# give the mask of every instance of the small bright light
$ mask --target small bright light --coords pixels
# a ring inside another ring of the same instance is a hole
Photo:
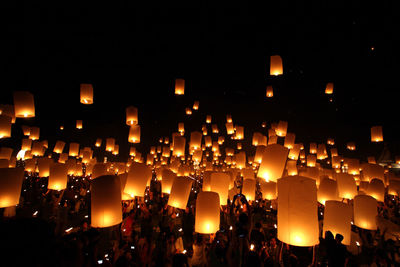
[[[184,249],[182,253],[185,254],[188,252],[185,250]]]
[[[69,232],[74,228],[72,227],[71,227],[66,230],[64,231],[68,233]]]
[[[38,211],[35,211],[33,214],[33,216],[36,216],[38,213]]]
[[[86,218],[88,218],[88,215],[83,216]]]
[[[276,229],[277,228],[277,224],[274,224],[274,228]]]
[[[103,260],[98,260],[98,264],[103,264]]]

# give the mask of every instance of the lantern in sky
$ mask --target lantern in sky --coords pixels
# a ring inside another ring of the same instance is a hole
[[[140,143],[140,125],[133,125],[130,127],[128,141],[131,143]]]
[[[353,176],[345,173],[337,173],[335,175],[337,183],[339,196],[340,198],[353,199],[357,194],[357,186]]]
[[[122,222],[121,194],[121,184],[119,176],[109,175],[104,175],[106,176],[101,176],[91,182],[91,226],[94,227],[100,227],[100,228],[113,226],[118,224]]]
[[[315,167],[316,165],[316,159],[317,161],[316,155],[309,154],[308,156],[307,154],[307,167]]]
[[[243,151],[240,152],[235,155],[236,163],[236,167],[240,169],[242,169],[246,167],[246,153]]]
[[[226,126],[227,134],[229,135],[234,134],[234,127],[232,122],[228,122],[224,125]]]
[[[190,149],[197,150],[199,150],[201,147],[202,137],[202,133],[197,131],[195,131],[191,133],[190,140]]]
[[[137,108],[133,106],[130,106],[126,108],[126,124],[131,126],[134,125],[138,124],[138,110]]]
[[[356,146],[354,142],[348,142],[346,146],[348,150],[354,151],[355,149],[356,151]]]
[[[340,200],[338,192],[337,183],[334,179],[325,178],[321,180],[318,190],[317,195],[318,202],[324,205],[325,205],[326,201],[331,200],[335,200],[339,201]]]
[[[195,225],[195,232],[203,234],[211,234],[216,232],[219,230],[220,220],[220,201],[218,193],[214,192],[200,192],[197,196],[196,204]]]
[[[327,144],[332,146],[335,145],[335,142],[333,138],[328,138],[327,140]]]
[[[333,235],[340,234],[343,236],[342,244],[346,245],[350,245],[351,237],[351,222],[353,213],[352,208],[350,205],[337,201],[329,200],[325,204],[325,208],[323,226],[323,233],[325,238],[325,232],[328,231],[332,232]]]
[[[273,88],[270,84],[268,87],[267,85],[266,92],[266,97],[270,98],[273,97]]]
[[[101,138],[97,138],[95,144],[96,147],[100,147],[102,143],[102,139]]]
[[[11,120],[12,118],[8,116],[4,115],[0,115],[0,139],[4,138],[8,138],[11,137]]]
[[[128,173],[128,176],[126,184],[124,190],[124,192],[128,194],[132,197],[136,196],[143,197],[148,182],[151,178],[152,176],[152,172],[150,168],[144,164],[140,163],[136,163],[132,164]]]
[[[206,118],[206,123],[209,124],[212,122],[212,116],[211,115],[207,115]]]
[[[85,104],[93,104],[93,88],[92,84],[80,84],[80,103]]]
[[[24,168],[0,168],[0,208],[10,207],[19,204],[20,197],[22,186],[23,179],[24,175]]]
[[[66,188],[67,186],[67,181],[68,177],[67,176],[68,172],[67,167],[65,164],[59,163],[54,163],[50,165],[50,167],[48,185],[48,189],[58,190],[62,190]]]
[[[377,200],[370,196],[366,195],[357,195],[354,199],[354,210],[353,208],[354,216],[354,224],[359,227],[364,229],[371,230],[377,230],[376,217],[378,215],[377,208]]]
[[[293,148],[295,143],[295,139],[296,135],[293,133],[287,133],[284,140],[284,145],[286,148],[291,149]]]
[[[175,95],[184,95],[185,89],[185,80],[183,79],[176,79],[175,82]]]
[[[62,153],[65,146],[65,142],[61,141],[57,141],[54,147],[53,152],[58,154]]]
[[[281,137],[285,137],[287,133],[287,131],[288,123],[285,121],[279,121],[279,122],[275,130],[277,136]]]
[[[269,200],[276,199],[277,197],[277,186],[276,182],[266,182],[262,180],[260,180],[260,187],[262,194],[263,198]]]
[[[220,172],[217,172],[213,173],[209,173],[210,175],[210,189],[209,191],[217,192],[219,195],[220,205],[227,205],[229,187],[230,183],[230,176],[226,173]]]
[[[298,175],[297,162],[293,160],[288,160],[286,166],[287,172],[289,176],[293,176]]]
[[[262,161],[258,170],[257,177],[262,178],[267,181],[272,181],[276,182],[280,178],[281,178],[284,170],[288,154],[288,149],[278,144],[268,145],[265,149],[262,157]]]
[[[23,125],[21,127],[24,135],[27,136],[29,136],[31,131],[31,128],[29,126]]]
[[[382,142],[383,140],[383,135],[382,126],[375,126],[371,128],[371,142]]]
[[[288,157],[293,160],[297,161],[299,157],[300,152],[300,148],[301,148],[300,144],[294,144],[292,148],[290,149]]]
[[[243,140],[244,138],[244,127],[242,126],[236,126],[235,137],[238,140]]]
[[[186,140],[184,137],[180,136],[175,136],[173,139],[173,156],[175,156],[180,157],[185,155],[185,148]]]
[[[178,123],[178,130],[180,133],[184,133],[185,131],[184,127],[184,123],[180,122],[182,123]]]
[[[282,75],[283,73],[283,69],[282,58],[278,55],[274,55],[270,57],[270,74],[271,76],[275,76]]]
[[[199,108],[199,101],[194,101],[193,108],[193,110],[198,110]]]
[[[291,245],[304,247],[317,245],[319,242],[319,228],[317,212],[318,212],[317,199],[317,188],[314,180],[299,176],[292,176],[279,179],[277,184],[278,188],[278,202],[277,225],[277,236],[280,241]]]
[[[77,157],[79,154],[79,144],[77,143],[70,143],[69,150],[69,156],[73,157]]]
[[[83,124],[82,120],[77,120],[76,123],[76,128],[78,129],[82,129],[83,125]]]
[[[29,134],[29,139],[34,140],[38,140],[40,135],[40,128],[38,127],[31,127],[30,136]]]
[[[334,84],[332,83],[327,83],[325,91],[325,94],[329,94],[327,95],[333,94]]]
[[[177,176],[175,173],[168,169],[163,169],[162,172],[162,179],[161,183],[162,187],[162,193],[170,194],[173,182]]]
[[[50,167],[52,163],[53,165],[53,160],[49,158],[38,158],[37,163],[38,163],[39,175],[41,177],[48,177],[50,172]]]
[[[13,96],[14,98],[14,104],[15,116],[18,118],[30,118],[35,117],[35,110],[34,99],[33,95],[29,92],[25,91],[16,91]]]
[[[179,176],[175,178],[175,179],[172,186],[170,195],[168,201],[168,205],[172,206],[173,207],[181,209],[185,209],[187,205],[188,200],[192,185],[192,181],[189,177]]]
[[[315,143],[310,143],[309,146],[310,146],[309,153],[312,154],[316,154],[317,152],[317,144]]]
[[[251,201],[255,200],[256,181],[255,179],[245,179],[243,180],[242,189],[242,194],[245,195],[247,201]]]
[[[30,151],[32,146],[32,140],[27,138],[23,138],[25,139],[22,139],[21,150],[28,151]]]
[[[192,115],[192,110],[190,108],[186,108],[185,111],[186,115]]]
[[[378,201],[380,202],[384,202],[385,192],[385,186],[381,179],[372,179],[369,184],[365,193],[368,195],[372,196],[374,198]]]

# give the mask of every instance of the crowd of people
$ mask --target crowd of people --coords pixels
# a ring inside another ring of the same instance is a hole
[[[47,190],[47,180],[28,173],[23,184],[20,203],[17,207],[5,208],[1,214],[2,260],[10,263],[2,266],[143,266],[279,266],[400,266],[400,242],[385,238],[385,230],[369,231],[352,226],[352,232],[359,239],[357,251],[350,251],[348,247],[342,244],[343,236],[326,232],[316,247],[295,247],[281,242],[277,239],[276,202],[264,200],[260,197],[250,203],[239,193],[228,205],[222,206],[220,213],[220,230],[211,236],[194,233],[195,207],[196,192],[200,191],[201,183],[195,183],[186,210],[180,210],[167,205],[168,195],[161,193],[161,184],[154,176],[144,198],[122,201],[123,219],[121,224],[106,228],[90,228],[90,179],[86,177],[70,177],[67,189],[61,191]],[[398,223],[400,219],[400,205],[397,197],[387,197],[385,202],[379,205],[379,216]],[[320,224],[322,224],[323,205],[319,205]]]

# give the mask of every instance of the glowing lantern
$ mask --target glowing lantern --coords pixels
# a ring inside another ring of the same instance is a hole
[[[4,115],[0,115],[0,139],[4,138],[8,138],[11,137],[11,122],[12,118],[8,116]]]
[[[275,76],[282,75],[283,73],[283,69],[282,58],[278,55],[274,55],[270,57],[270,74],[271,76]]]
[[[292,160],[288,160],[286,166],[287,172],[289,176],[293,176],[298,175],[298,171],[296,163],[296,161]]]
[[[83,151],[82,163],[87,164],[90,162],[92,153],[89,151]]]
[[[50,167],[53,162],[53,160],[48,158],[39,158],[37,161],[38,164],[39,174],[40,177],[48,177],[50,172]]]
[[[227,134],[229,135],[234,134],[234,127],[232,122],[228,122],[224,125],[226,126]]]
[[[184,127],[184,123],[178,123],[178,130],[180,133],[184,133],[185,131]]]
[[[243,140],[244,138],[244,127],[242,126],[236,126],[235,136],[237,140]]]
[[[77,143],[70,143],[69,150],[69,156],[73,157],[77,157],[79,154],[79,144]]]
[[[226,118],[227,123],[232,123],[233,122],[232,117],[229,113],[228,115],[227,113]]]
[[[333,91],[334,87],[333,83],[327,83],[325,91],[325,94],[333,94]]]
[[[277,197],[277,184],[274,182],[266,182],[262,180],[260,182],[260,187],[262,194],[263,198],[269,200],[276,199]]]
[[[319,144],[317,148],[317,157],[319,160],[323,160],[328,157],[326,149],[325,144]]]
[[[163,169],[162,172],[162,182],[161,180],[162,188],[162,193],[170,194],[172,186],[174,181],[177,176],[175,173],[168,169]]]
[[[38,127],[31,127],[30,136],[29,134],[29,139],[34,140],[38,140],[40,135],[40,128]]]
[[[92,84],[80,84],[80,103],[85,104],[93,104],[93,88]]]
[[[292,149],[294,147],[295,141],[295,134],[293,133],[287,133],[284,140],[284,146],[289,149]]]
[[[199,108],[199,101],[194,101],[193,108],[193,110],[198,110]]]
[[[385,186],[381,179],[372,179],[369,184],[365,193],[368,195],[372,196],[375,199],[380,202],[384,202],[385,190]]]
[[[100,147],[102,143],[102,139],[101,138],[97,138],[95,144],[96,147]]]
[[[226,173],[220,172],[217,172],[213,173],[209,173],[210,175],[210,186],[209,184],[210,189],[209,191],[217,192],[219,195],[220,205],[227,205],[229,187],[230,183],[230,176]],[[203,185],[203,191],[204,189],[204,183]]]
[[[92,170],[92,179],[95,179],[101,176],[107,175],[108,173],[106,165],[103,163],[95,163]]]
[[[130,150],[129,155],[134,157],[136,154],[136,148],[134,147],[130,147]]]
[[[339,196],[340,198],[353,199],[357,194],[357,186],[353,176],[350,175],[345,173],[337,173],[335,175],[337,183]]]
[[[389,183],[388,192],[389,195],[398,196],[399,196],[400,188],[400,180],[396,179],[389,179]]]
[[[317,201],[317,189],[314,180],[299,176],[292,176],[279,179],[277,184],[278,190],[278,202],[277,225],[277,236],[280,241],[291,245],[304,247],[317,245],[319,242],[318,218],[317,214],[318,210]]]
[[[54,163],[50,165],[49,173],[48,188],[49,189],[58,190],[62,190],[66,188],[67,186],[67,176],[68,172],[67,167],[65,164],[59,163]]]
[[[183,79],[176,79],[175,82],[175,95],[184,95],[185,87],[185,80]]]
[[[131,143],[140,143],[140,125],[132,125],[130,128],[129,132],[129,136],[128,141]]]
[[[316,161],[317,159],[315,155],[310,154],[308,155],[307,156],[307,167],[315,167],[316,165]]]
[[[219,133],[218,126],[215,124],[213,124],[212,127],[212,133]]]
[[[186,139],[183,137],[179,136],[175,136],[173,139],[173,156],[175,156],[180,157],[185,155],[185,149]]]
[[[0,115],[2,115],[6,116],[11,117],[11,123],[14,124],[16,120],[15,114],[14,107],[13,105],[0,105]]]
[[[247,201],[251,201],[255,200],[256,181],[257,180],[251,179],[244,179],[243,181],[242,190],[242,194],[246,196]]]
[[[285,121],[279,121],[279,122],[276,129],[275,130],[277,136],[281,137],[285,137],[287,133],[287,131],[288,123]]]
[[[271,86],[267,86],[266,91],[266,97],[270,98],[273,97],[273,87]]]
[[[338,152],[336,148],[332,148],[330,149],[331,155],[332,157],[337,156],[338,156]]]
[[[367,158],[369,164],[376,164],[376,162],[375,157],[371,156]]]
[[[246,167],[246,154],[243,150],[242,152],[240,152],[235,155],[236,163],[236,167],[240,169],[242,169]]]
[[[30,151],[32,146],[32,140],[25,138],[26,139],[22,139],[21,150],[28,151]]]
[[[348,173],[352,175],[359,175],[360,173],[360,164],[358,159],[352,159],[348,158],[346,162],[348,167]]]
[[[281,178],[284,170],[288,154],[288,149],[278,144],[270,145],[266,147],[262,157],[262,161],[258,170],[257,177],[262,178],[267,181],[272,181],[276,182],[280,178]]]
[[[331,200],[341,200],[339,197],[338,193],[337,182],[334,180],[327,178],[325,178],[321,180],[318,190],[317,194],[318,202],[324,205],[326,201]]]
[[[382,142],[383,140],[383,135],[382,126],[375,126],[371,128],[371,142]]]
[[[217,232],[219,230],[220,220],[220,202],[218,193],[214,192],[200,192],[197,196],[196,204],[195,225],[195,232],[203,234],[209,234]]]
[[[312,154],[316,154],[317,152],[317,144],[315,143],[310,143],[310,148],[309,153]]]
[[[32,155],[37,156],[43,156],[44,154],[44,148],[41,142],[35,141],[34,143],[33,141],[32,149],[31,151]]]
[[[363,171],[362,169],[363,176],[363,180],[366,181],[370,182],[373,178],[379,179],[383,182],[385,182],[384,173],[384,169],[382,166],[375,164],[363,164]]]
[[[62,153],[65,145],[65,142],[61,141],[57,141],[54,147],[53,152],[58,154]]]
[[[297,161],[299,157],[300,149],[301,148],[300,144],[294,144],[292,148],[290,149],[288,157],[293,160]]]
[[[30,118],[35,117],[35,110],[34,99],[32,94],[26,91],[16,91],[13,96],[14,98],[14,102],[15,116],[18,118]]]
[[[332,168],[339,169],[340,169],[341,165],[341,157],[339,156],[333,156],[332,159]]]
[[[126,124],[131,126],[134,125],[138,124],[138,110],[137,108],[133,106],[130,106],[126,108]]]
[[[122,222],[121,192],[121,184],[119,176],[105,175],[106,176],[101,176],[91,182],[91,226],[94,227],[100,227],[100,228],[113,226],[118,224]]]
[[[347,149],[352,151],[356,150],[356,146],[354,142],[348,142],[346,148],[347,146]]]
[[[31,128],[25,125],[23,125],[21,126],[24,136],[29,136],[31,131]]]
[[[119,153],[119,145],[115,144],[114,148],[112,152],[113,155],[118,155]]]
[[[192,115],[192,110],[190,108],[186,108],[185,111],[186,115]]]
[[[342,244],[346,245],[350,245],[351,237],[351,222],[353,213],[352,208],[350,205],[337,201],[332,201],[330,200],[325,203],[325,209],[323,226],[323,230],[324,236],[326,231],[330,231],[334,236],[337,234],[342,234],[343,238]]]
[[[133,163],[135,164],[132,164],[128,173],[128,177],[124,190],[125,194],[126,193],[132,197],[136,196],[143,197],[148,182],[151,178],[152,176],[152,172],[150,168],[144,164],[137,163]]]
[[[11,207],[19,204],[20,194],[21,192],[24,173],[24,168],[0,168],[0,208]]]
[[[332,145],[332,147],[335,143],[334,139],[332,138],[328,138],[327,143],[328,145]]]
[[[275,136],[271,136],[268,141],[268,145],[270,145],[277,144],[278,136],[274,135]]]
[[[192,185],[192,180],[186,177],[176,177],[171,188],[171,192],[168,201],[168,205],[169,205],[173,207],[181,209],[185,209],[187,205],[188,200]]]
[[[76,123],[76,128],[78,129],[82,129],[83,125],[83,124],[82,120],[77,120]]]
[[[377,208],[377,200],[370,196],[366,195],[357,195],[354,199],[354,224],[359,227],[364,229],[371,230],[377,230],[376,217],[378,215]]]
[[[261,163],[262,159],[262,156],[265,150],[266,146],[262,145],[258,145],[260,146],[257,146],[256,151],[254,158],[254,161],[257,163]]]

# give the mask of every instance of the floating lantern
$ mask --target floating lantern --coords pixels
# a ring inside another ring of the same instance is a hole
[[[323,226],[323,233],[325,238],[325,231],[330,231],[335,237],[337,233],[338,234],[342,234],[343,238],[342,244],[346,245],[350,245],[351,237],[351,223],[353,212],[351,206],[342,202],[329,200],[325,204],[325,208]]]
[[[38,140],[40,135],[40,128],[38,127],[31,127],[30,136],[29,134],[29,139],[34,140]]]
[[[107,170],[107,166],[103,163],[95,163],[92,170],[92,179],[95,179],[101,176],[107,175],[109,174]]]
[[[76,128],[78,129],[82,129],[83,125],[83,124],[82,120],[77,120],[76,123]]]
[[[293,133],[287,133],[284,140],[284,146],[289,149],[292,149],[294,147],[295,141],[295,136],[297,136]]]
[[[246,154],[243,150],[242,152],[240,152],[235,155],[236,163],[236,167],[240,169],[242,169],[246,167]]]
[[[268,141],[268,145],[270,145],[277,144],[278,136],[274,135],[275,136],[271,136]]]
[[[293,160],[297,161],[299,157],[301,145],[299,144],[294,144],[292,148],[290,149],[288,157]]]
[[[208,172],[210,179],[209,191],[217,192],[219,195],[220,205],[227,205],[229,187],[230,183],[230,177],[227,173],[219,172],[212,173]],[[203,180],[203,190],[205,189],[204,182]],[[205,175],[204,178],[206,177]]]
[[[132,197],[136,196],[143,197],[148,182],[151,178],[152,176],[152,172],[150,168],[144,164],[139,163],[135,163],[133,164],[132,164],[128,173],[128,177],[124,190],[124,192],[128,194]]]
[[[32,146],[32,140],[30,139],[24,138],[23,140],[22,138],[21,150],[28,151],[30,151]]]
[[[35,110],[34,99],[33,95],[29,92],[25,91],[16,91],[13,96],[14,98],[14,102],[15,116],[18,118],[30,118],[35,117]]]
[[[235,137],[238,140],[243,140],[244,138],[244,127],[242,126],[236,126]]]
[[[14,124],[16,120],[15,112],[14,110],[14,106],[12,105],[0,105],[0,115],[4,115],[5,116],[11,117],[11,123]]]
[[[376,217],[378,215],[377,208],[377,200],[370,196],[366,195],[357,195],[354,199],[354,224],[359,227],[364,229],[371,230],[377,230]]]
[[[348,167],[348,173],[352,175],[359,175],[360,173],[360,164],[358,159],[353,159],[348,158],[346,162]]]
[[[218,193],[214,192],[200,192],[197,196],[196,204],[195,225],[195,232],[203,234],[210,234],[215,233],[219,230],[220,220],[220,201]]]
[[[369,184],[365,193],[368,195],[372,196],[375,199],[380,202],[384,202],[385,192],[385,186],[381,179],[372,179]]]
[[[232,115],[231,114],[227,114],[226,117],[227,124],[228,123],[232,123],[233,122],[232,117]]]
[[[311,154],[316,154],[317,152],[317,144],[315,143],[310,143],[310,147],[309,152]]]
[[[116,144],[115,143],[114,148],[112,152],[113,155],[118,155],[119,153],[119,145]]]
[[[57,141],[54,147],[53,152],[59,154],[61,154],[62,153],[65,146],[65,142],[61,141]]]
[[[270,74],[271,76],[275,76],[282,75],[283,74],[283,70],[282,59],[279,55],[274,55],[270,57]]]
[[[188,200],[192,185],[192,180],[187,177],[176,177],[176,178],[173,183],[171,190],[170,197],[169,195],[168,205],[172,206],[173,207],[181,209],[185,209],[187,205]]]
[[[140,143],[140,125],[133,125],[130,127],[128,141],[131,143]]]
[[[268,200],[272,200],[277,198],[277,184],[274,182],[266,182],[262,180],[260,180],[260,187],[262,194],[263,198]]]
[[[284,170],[288,154],[288,149],[278,144],[270,145],[266,147],[262,157],[262,161],[256,177],[262,178],[267,181],[272,181],[276,182],[280,178],[281,178]]]
[[[168,169],[163,169],[162,172],[162,179],[161,183],[162,187],[162,193],[170,194],[172,186],[174,181],[177,176],[175,173]]]
[[[80,84],[80,103],[85,104],[93,104],[93,88],[92,84]]]
[[[137,108],[133,106],[130,106],[126,108],[126,124],[131,126],[134,125],[138,124],[138,110]]]
[[[307,154],[307,167],[315,167],[316,165],[316,159],[317,161],[316,155],[309,154],[308,156]]]
[[[101,176],[91,182],[91,227],[98,227],[102,228],[116,225],[122,222],[121,192],[121,184],[119,176],[107,175],[104,176]]]
[[[193,110],[198,110],[199,108],[199,101],[194,101],[193,108]]]
[[[24,168],[0,168],[0,208],[11,207],[19,204],[20,196],[21,192],[24,173]]]
[[[317,212],[318,212],[317,199],[317,188],[314,180],[299,176],[292,176],[279,179],[277,184],[278,188],[278,202],[277,225],[277,236],[279,240],[290,245],[305,247],[317,245],[319,242],[319,228]]]
[[[254,160],[255,162],[260,164],[262,161],[262,156],[265,150],[266,146],[264,145],[259,145],[258,147],[257,145],[256,151],[254,156]]]
[[[363,181],[367,181],[370,182],[373,178],[380,179],[383,183],[385,182],[384,171],[384,167],[381,166],[377,164],[363,164],[363,171],[362,169],[363,177]]]
[[[329,94],[327,95],[333,94],[334,84],[332,83],[327,83],[325,91],[325,94]]]
[[[287,172],[289,176],[293,176],[298,175],[298,171],[296,163],[297,163],[296,161],[292,160],[288,160],[286,166]]]
[[[39,177],[49,177],[50,171],[50,167],[52,163],[53,165],[53,160],[49,158],[38,158],[37,162],[38,164],[39,173]]]
[[[183,79],[176,79],[175,82],[175,95],[184,95],[185,89],[185,80]]]
[[[186,115],[192,115],[192,110],[190,108],[186,108],[185,111]]]
[[[275,130],[277,136],[281,137],[285,137],[287,133],[287,131],[288,123],[285,121],[279,121],[279,122]]]
[[[251,201],[255,200],[256,181],[257,180],[251,179],[244,179],[243,181],[242,190],[242,194],[245,195],[247,201]]]
[[[329,145],[333,145],[331,146],[335,145],[335,142],[333,138],[328,138],[327,140],[327,144]]]
[[[129,155],[133,157],[136,155],[136,148],[134,147],[130,147],[130,150]]]
[[[219,133],[218,126],[215,124],[213,124],[212,127],[212,133],[218,134]]]
[[[180,136],[175,136],[173,139],[173,156],[175,156],[180,157],[185,155],[185,148],[186,140],[184,137]]]
[[[61,153],[59,157],[59,158],[58,162],[61,163],[65,163],[68,159],[68,154],[66,153]]]
[[[234,127],[232,122],[228,122],[224,125],[226,126],[227,134],[229,135],[234,134]]]
[[[346,146],[348,150],[354,151],[355,149],[356,151],[356,146],[354,142],[348,142]]]
[[[383,140],[383,135],[382,126],[375,126],[371,128],[371,142],[382,142]]]
[[[336,200],[338,201],[342,199],[340,198],[339,197],[337,183],[336,181],[328,178],[325,178],[321,180],[318,190],[317,195],[318,202],[324,205],[325,205],[326,201],[331,200]]]
[[[49,176],[48,185],[48,189],[58,190],[62,190],[66,188],[67,186],[67,178],[68,170],[66,165],[61,163],[54,163],[50,165]]]
[[[29,136],[31,131],[31,128],[29,126],[23,125],[21,126],[24,136]]]
[[[337,183],[339,196],[340,198],[353,199],[357,194],[357,186],[353,176],[345,173],[337,173],[335,175]]]
[[[0,115],[0,139],[4,138],[8,138],[11,137],[11,127],[12,123],[11,122],[12,118],[8,116],[4,115]]]
[[[38,141],[34,141],[32,144],[32,148],[31,152],[33,156],[43,156],[44,154],[44,152],[45,148],[44,148],[42,143]]]
[[[69,156],[73,157],[77,157],[79,154],[79,144],[77,143],[70,143],[69,150]]]
[[[89,151],[83,151],[82,163],[87,164],[90,162],[92,153]]]
[[[102,143],[102,139],[101,138],[97,138],[95,144],[96,147],[100,147]]]
[[[184,127],[184,123],[180,122],[182,123],[178,123],[178,130],[180,133],[184,133],[185,131]]]
[[[268,87],[267,85],[266,92],[266,97],[270,98],[273,97],[273,87],[269,85]]]

